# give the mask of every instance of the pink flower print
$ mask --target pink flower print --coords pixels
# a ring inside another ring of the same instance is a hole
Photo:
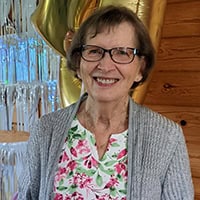
[[[109,188],[115,186],[116,184],[117,186],[119,182],[118,182],[117,178],[115,178],[111,177],[109,181],[105,186],[105,188]]]
[[[96,195],[96,199],[101,200],[105,200],[109,199],[110,195],[106,194],[105,194],[101,196]]]
[[[86,156],[83,158],[84,162],[84,164],[87,168],[91,169],[93,167],[97,167],[98,166],[98,162],[92,155],[91,157],[91,153],[90,155]]]
[[[65,151],[62,153],[62,157],[61,155],[59,163],[64,162],[69,160],[69,158],[66,152]]]
[[[126,170],[124,174],[124,178],[125,176],[127,179],[128,174],[128,170]]]
[[[86,179],[81,182],[80,187],[81,188],[87,188],[91,182],[92,179],[88,177]]]
[[[120,173],[124,170],[126,170],[126,165],[122,163],[119,163],[115,165],[115,169],[118,174],[122,174]]]
[[[75,147],[78,151],[80,154],[87,153],[91,152],[90,151],[90,148],[89,148],[87,140],[79,140],[77,146]]]
[[[63,153],[62,161],[64,162],[69,160],[69,158],[66,152]]]
[[[66,168],[61,168],[63,167],[59,168],[59,172],[60,174],[64,174],[66,172]]]
[[[56,194],[54,198],[54,200],[63,200],[63,195],[61,194]]]
[[[73,159],[72,161],[71,161],[67,164],[67,168],[68,166],[71,171],[72,171],[76,168],[77,164]]]
[[[117,139],[113,138],[110,137],[109,142],[109,144],[111,144],[117,141]]]
[[[77,150],[76,152],[75,148],[71,147],[70,150],[71,154],[76,157],[77,157]]]
[[[89,186],[92,180],[93,179],[89,177],[85,174],[82,174],[78,173],[74,175],[74,178],[73,183],[81,188],[89,188]]]
[[[98,166],[98,162],[92,155],[91,158],[91,162],[92,166],[97,167]]]
[[[109,194],[105,194],[101,196],[97,196],[96,194],[96,199],[101,200],[119,200],[119,198],[119,197],[114,198],[110,196],[112,195]],[[124,198],[120,199],[120,200],[124,200]]]
[[[127,154],[127,149],[124,149],[118,154],[117,159],[121,159],[123,157]]]
[[[59,181],[65,176],[66,172],[66,168],[64,168],[60,167],[58,170],[58,171],[55,177],[55,181]]]
[[[75,192],[72,194],[72,198],[73,197],[77,200],[84,200],[84,199],[81,194],[77,193],[79,192]]]
[[[67,196],[66,196],[64,200],[71,200],[71,197]]]
[[[127,178],[127,172],[128,174],[127,170],[127,166],[123,163],[119,163],[114,166],[117,173],[117,174],[121,174],[123,177]]]

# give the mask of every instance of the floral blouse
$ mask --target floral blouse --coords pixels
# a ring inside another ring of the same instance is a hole
[[[110,138],[108,143],[107,150],[101,159],[99,159],[94,135],[89,131],[83,127],[80,123],[76,117],[73,121],[69,134],[64,144],[58,165],[58,169],[55,176],[54,185],[54,200],[85,200],[83,199],[92,200],[126,200],[127,171],[127,130],[119,134],[112,134]]]

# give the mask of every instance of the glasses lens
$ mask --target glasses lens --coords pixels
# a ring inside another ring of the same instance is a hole
[[[82,53],[83,60],[84,58],[87,61],[97,61],[101,59],[102,59],[104,52],[105,51],[101,48],[96,46],[88,45],[87,46],[83,46]]]
[[[93,45],[86,45],[82,46],[81,54],[83,59],[90,62],[95,62],[101,60],[104,56],[105,52],[109,54],[114,62],[120,64],[126,64],[131,63],[134,59],[135,55],[137,55],[137,49],[132,48],[120,47],[109,49],[104,49],[104,48]]]
[[[134,57],[133,49],[129,48],[128,48],[118,47],[120,48],[116,48],[112,49],[111,53],[112,57],[113,60],[118,63],[122,63],[123,64],[133,62],[131,61],[135,58]]]

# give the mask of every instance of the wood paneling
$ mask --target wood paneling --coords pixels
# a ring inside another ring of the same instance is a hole
[[[200,200],[200,179],[198,178],[193,177],[193,180],[195,192],[195,200]]]
[[[199,36],[200,30],[200,12],[199,8],[200,6],[200,2],[199,0],[179,1],[174,1],[170,0],[172,1],[168,1],[168,3],[166,11],[165,24],[163,28],[163,37],[175,37],[190,36],[188,37],[195,36]],[[173,4],[169,4],[172,3],[173,1]]]
[[[186,2],[191,2],[191,0],[167,0],[168,4],[175,3],[179,3],[177,2],[181,3]],[[197,1],[199,0],[196,0]],[[194,0],[193,0],[193,1],[194,1]]]
[[[198,37],[186,37],[174,38],[162,39],[161,42],[158,52],[158,63],[156,63],[155,70],[172,71],[196,71],[200,72],[200,36]],[[199,33],[200,35],[200,30]]]
[[[200,106],[200,73],[192,72],[179,72],[173,71],[175,72],[170,72],[164,71],[166,72],[158,72],[154,74],[145,100],[145,104],[157,104],[183,106]]]
[[[188,73],[186,72],[191,72],[191,71],[195,72],[200,71],[200,67],[199,58],[195,57],[186,59],[180,58],[178,58],[161,60],[161,58],[158,59],[157,63],[157,67],[155,67],[155,71],[165,72],[166,71],[182,71]]]

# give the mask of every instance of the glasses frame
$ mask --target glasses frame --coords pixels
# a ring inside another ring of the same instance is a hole
[[[118,64],[128,64],[132,62],[133,62],[134,59],[136,55],[139,56],[141,56],[140,50],[136,48],[126,47],[117,47],[109,49],[106,49],[102,47],[95,45],[82,45],[80,49],[81,56],[85,61],[90,62],[95,62],[99,61],[104,58],[106,52],[111,56],[109,57],[113,60],[112,61]],[[133,56],[131,60],[127,62],[121,62],[117,61],[114,59],[113,58],[113,53],[112,55],[113,50],[119,49],[119,48],[132,50],[133,54]],[[95,60],[90,60],[86,58],[83,55],[83,51],[88,47],[95,47],[101,49],[103,51],[102,55],[99,59]]]

